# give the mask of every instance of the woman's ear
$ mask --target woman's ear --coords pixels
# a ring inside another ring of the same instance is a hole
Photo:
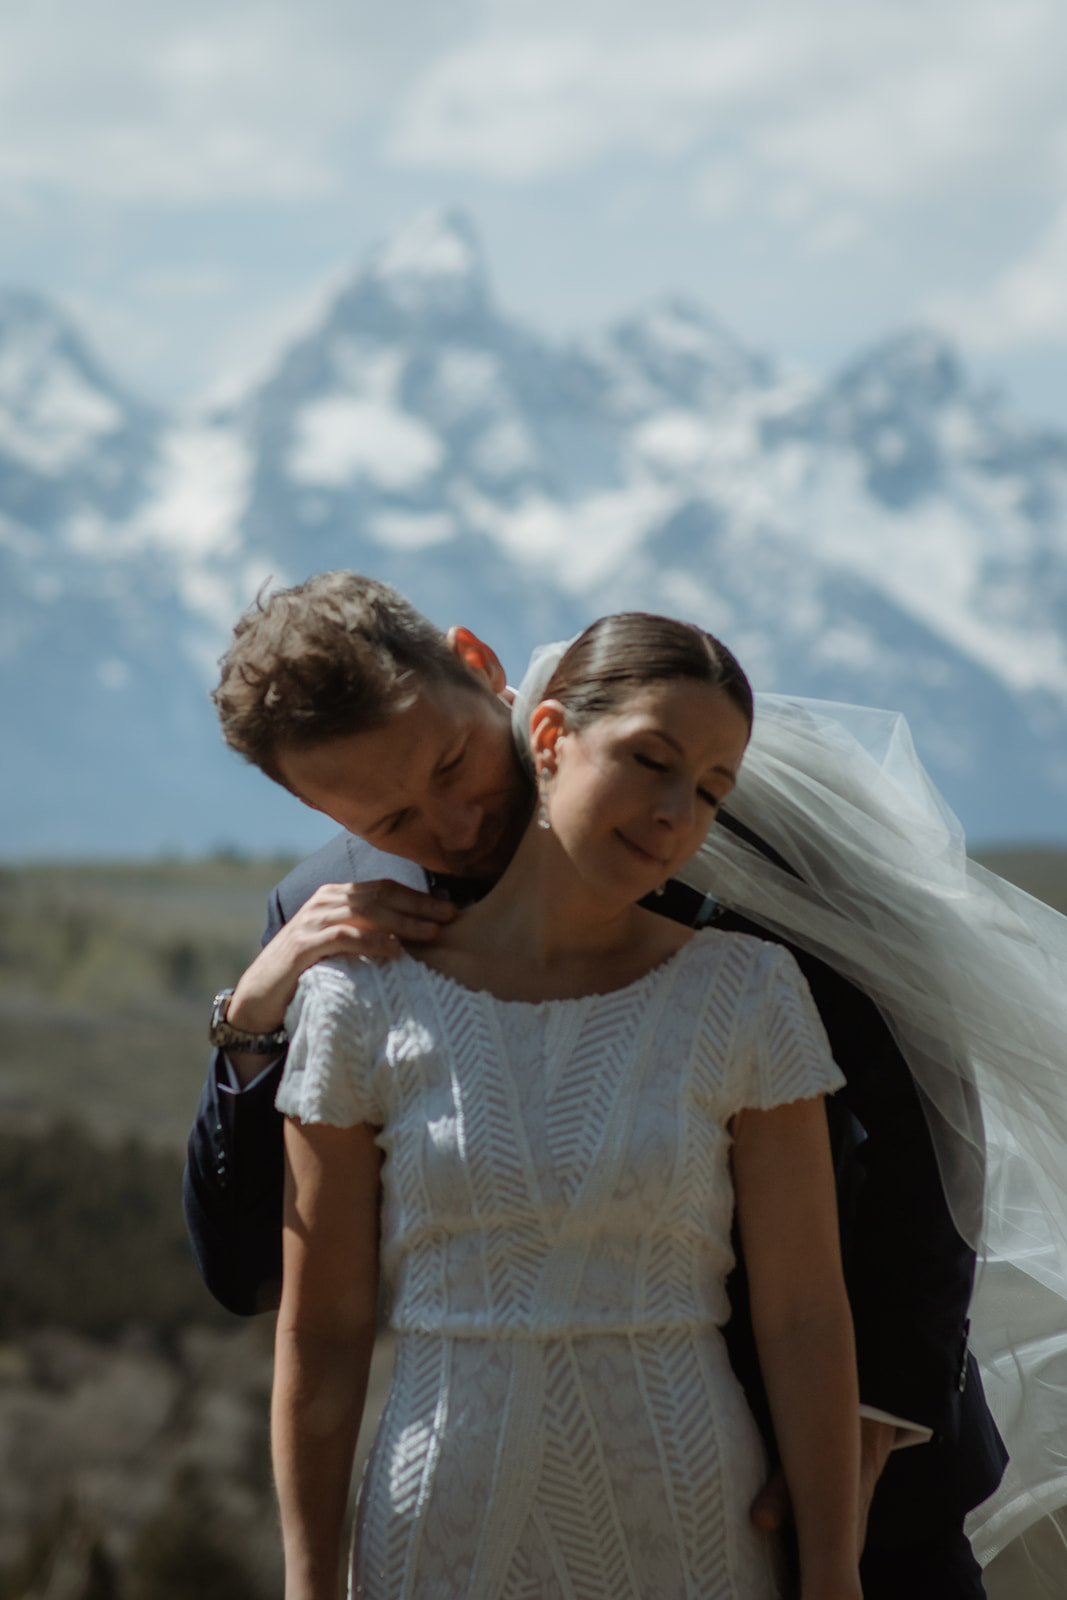
[[[561,703],[552,699],[538,704],[531,715],[530,744],[535,763],[546,764],[551,771],[555,767],[557,743],[560,737],[566,730],[566,712]]]
[[[452,626],[445,635],[448,648],[462,660],[475,676],[479,678],[498,696],[506,688],[506,675],[498,658],[491,648],[464,626]]]

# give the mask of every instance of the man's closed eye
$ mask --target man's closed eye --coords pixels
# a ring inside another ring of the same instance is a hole
[[[467,751],[467,747],[465,743],[459,750],[440,765],[437,770],[438,776],[448,775],[456,771],[463,761]]]

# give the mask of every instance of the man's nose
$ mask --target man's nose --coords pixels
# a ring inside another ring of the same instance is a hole
[[[477,842],[484,814],[484,808],[475,800],[448,799],[441,802],[435,814],[436,831],[440,845],[449,852],[462,852],[473,848]]]

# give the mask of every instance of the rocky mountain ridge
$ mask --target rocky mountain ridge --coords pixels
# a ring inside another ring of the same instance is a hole
[[[310,846],[323,828],[220,749],[205,692],[230,623],[264,580],[289,581],[346,564],[395,582],[438,622],[465,621],[496,645],[513,677],[536,642],[569,634],[601,611],[636,606],[695,617],[726,637],[762,688],[900,708],[909,716],[922,755],[975,839],[1063,839],[1067,809],[1067,438],[1023,428],[1003,401],[975,386],[952,347],[926,329],[894,335],[825,384],[799,377],[741,346],[702,306],[668,296],[588,339],[559,345],[498,308],[474,227],[460,214],[430,214],[379,247],[306,334],[283,350],[266,378],[229,405],[176,418],[124,393],[56,308],[23,293],[0,296],[0,652],[8,778],[0,805],[0,848],[9,855]]]

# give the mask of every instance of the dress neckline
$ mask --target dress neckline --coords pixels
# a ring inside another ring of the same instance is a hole
[[[476,989],[405,952],[398,959],[425,975],[431,983],[472,998],[491,1002],[494,1007],[520,1008],[529,1011],[581,1006],[593,1001],[615,998],[633,994],[662,976],[676,964],[680,965],[687,952],[697,945],[709,942],[708,935],[714,935],[715,929],[695,930],[689,939],[676,950],[635,979],[611,989],[592,991],[584,995],[533,1000],[505,999],[484,988]]]

